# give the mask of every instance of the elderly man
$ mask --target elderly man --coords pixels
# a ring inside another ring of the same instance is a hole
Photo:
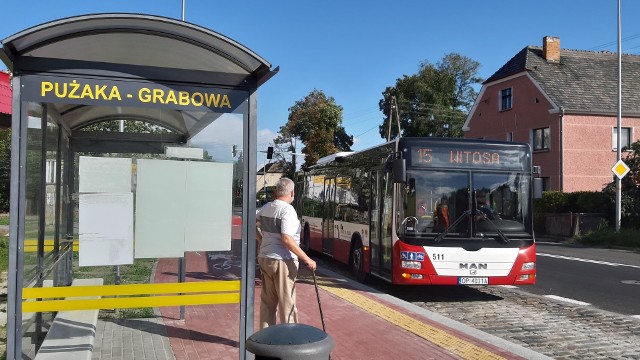
[[[299,247],[301,226],[295,210],[291,204],[294,198],[294,182],[287,178],[282,178],[276,183],[275,190],[276,199],[266,204],[256,214],[259,251],[258,260],[261,271],[262,284],[260,314],[260,328],[265,328],[276,323],[276,314],[279,313],[280,323],[298,323],[298,314],[296,306],[295,283],[298,271],[298,259],[302,260],[312,271],[316,271],[316,263]]]

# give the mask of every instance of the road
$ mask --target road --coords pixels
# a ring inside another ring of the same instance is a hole
[[[640,317],[640,253],[625,250],[605,249],[600,249],[568,245],[544,243],[537,243],[537,285],[530,287],[521,287],[520,289],[527,292],[548,297],[560,297],[560,300],[573,301],[576,305],[591,306],[621,314],[636,316]]]
[[[450,286],[394,287],[372,278],[368,284],[376,289],[467,325],[559,360],[596,359],[640,359],[640,317],[634,316],[639,313],[640,285],[622,283],[627,279],[640,279],[640,254],[626,251],[542,244],[538,243],[538,284],[533,286],[510,287],[506,286]],[[320,264],[353,279],[346,267],[321,256],[314,256]]]

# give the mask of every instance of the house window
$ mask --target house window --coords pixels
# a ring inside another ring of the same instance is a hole
[[[507,132],[506,141],[511,142],[513,142],[513,132]]]
[[[542,191],[551,191],[551,186],[550,177],[542,177]]]
[[[500,100],[501,98],[500,105],[500,111],[508,110],[512,108],[512,88],[508,88],[500,91]]]
[[[550,141],[550,129],[548,126],[547,128],[533,129],[533,150],[542,150],[549,149]]]
[[[621,143],[622,149],[629,148],[630,148],[631,144],[631,140],[632,136],[631,132],[631,128],[627,127],[622,127],[621,130]],[[614,127],[612,131],[612,148],[613,150],[617,150],[617,142],[618,128]]]

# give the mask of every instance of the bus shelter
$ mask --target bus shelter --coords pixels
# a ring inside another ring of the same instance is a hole
[[[267,61],[239,43],[203,27],[169,18],[136,14],[97,14],[62,19],[32,27],[2,40],[0,57],[13,74],[9,284],[8,288],[7,357],[32,359],[37,356],[61,312],[150,307],[156,308],[219,303],[237,305],[239,356],[245,358],[244,340],[253,332],[253,293],[255,261],[255,203],[256,175],[257,88],[278,72]],[[236,273],[218,276],[214,273],[201,274],[199,281],[184,281],[190,259],[205,255],[208,260],[221,257],[238,262]],[[149,262],[155,265],[169,261],[176,265],[177,280],[160,284],[153,281],[153,272],[143,280],[127,276]]]

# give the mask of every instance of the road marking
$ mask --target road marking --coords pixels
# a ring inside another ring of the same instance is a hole
[[[497,285],[500,287],[512,289],[516,289],[520,287],[513,285]]]
[[[560,301],[566,302],[574,304],[583,306],[587,306],[591,305],[590,303],[582,302],[580,301],[567,298],[554,295],[545,295],[545,297]]]
[[[464,359],[504,359],[503,357],[457,337],[447,332],[427,324],[421,321],[390,308],[369,298],[347,289],[338,287],[321,286],[321,288],[346,301],[389,322],[431,342],[436,345],[453,353]]]
[[[578,261],[597,264],[612,266],[618,266],[635,268],[640,269],[640,266],[634,265],[615,263],[586,259],[558,255],[542,253],[538,253],[535,255],[539,256],[555,258],[569,260]]]

